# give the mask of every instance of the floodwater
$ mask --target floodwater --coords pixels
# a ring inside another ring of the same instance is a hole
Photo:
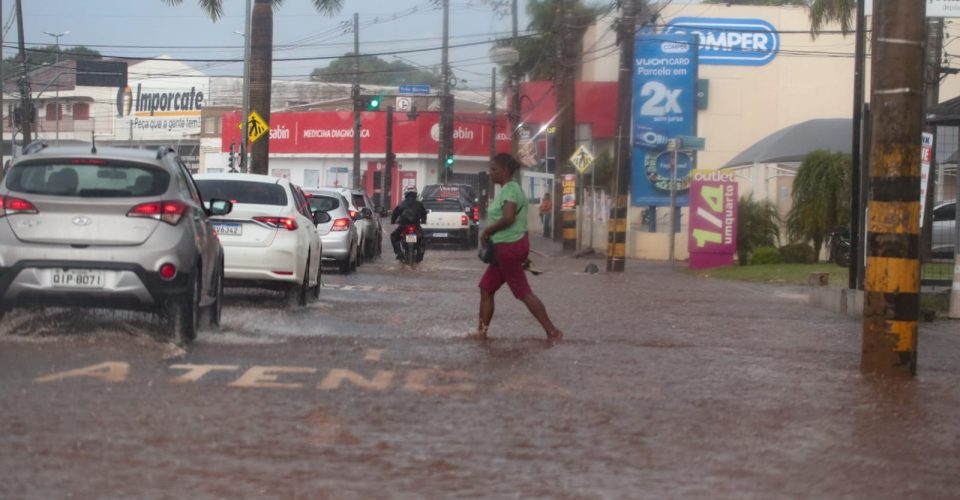
[[[522,305],[505,288],[497,296],[497,309],[487,342],[463,338],[475,328],[481,267],[475,251],[429,250],[425,261],[412,270],[385,257],[348,276],[325,274],[321,300],[304,309],[284,307],[282,297],[272,292],[229,290],[221,331],[204,333],[186,350],[153,340],[152,316],[107,312],[48,311],[11,314],[0,327],[0,467],[7,479],[0,483],[2,498],[769,498],[954,498],[960,487],[960,341],[955,324],[923,324],[919,376],[910,382],[878,379],[859,374],[859,322],[805,305],[801,289],[700,280],[658,264],[630,262],[625,275],[582,274],[586,261],[562,258],[536,259],[547,272],[530,280],[566,339],[552,344]]]

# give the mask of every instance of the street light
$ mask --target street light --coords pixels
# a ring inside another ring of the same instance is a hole
[[[55,141],[56,145],[59,145],[59,131],[61,111],[59,100],[59,84],[57,84],[55,101],[56,111],[56,130]],[[56,50],[55,66],[59,66],[60,46],[59,41],[60,37],[64,36],[70,33],[70,31],[66,31],[59,33],[54,33],[46,31],[43,31],[44,34],[55,38]]]

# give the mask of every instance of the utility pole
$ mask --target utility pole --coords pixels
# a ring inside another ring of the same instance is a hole
[[[574,37],[572,9],[574,4],[574,0],[558,0],[559,11],[558,19],[562,19],[561,34],[562,41],[558,48],[557,79],[556,83],[558,112],[556,142],[557,146],[555,167],[556,175],[571,174],[575,173],[568,160],[574,152],[575,140],[575,77],[574,68],[577,59],[575,51],[576,44]],[[554,221],[561,221],[561,231],[555,231],[554,240],[562,241],[564,252],[573,252],[576,248],[576,211],[562,211],[562,183],[555,182]]]
[[[16,6],[18,30],[18,39],[19,55],[21,66],[21,78],[19,82],[19,88],[21,95],[20,115],[21,117],[20,121],[23,139],[22,144],[24,148],[32,141],[33,107],[30,85],[28,78],[27,61],[25,49],[22,4],[22,0],[16,0]]]
[[[916,375],[917,357],[920,280],[919,252],[920,138],[922,128],[923,92],[924,0],[888,0],[874,3],[871,93],[872,142],[869,167],[871,182],[867,243],[861,368],[863,372],[896,375]]]
[[[354,13],[353,18],[354,52],[354,58],[353,71],[354,75],[351,93],[354,114],[353,135],[353,188],[358,189],[361,185],[361,163],[360,159],[361,147],[361,130],[360,95],[359,72],[360,68],[359,45],[359,18],[358,13]]]
[[[447,170],[446,159],[452,152],[447,148],[452,141],[451,121],[448,116],[452,111],[449,100],[450,91],[449,84],[450,77],[448,56],[449,42],[449,0],[442,0],[442,51],[441,74],[441,93],[440,97],[441,111],[438,123],[439,127],[438,174],[438,182],[443,183],[447,182]],[[451,140],[447,141],[448,135]]]
[[[384,178],[382,184],[380,206],[385,207],[393,207],[392,192],[392,179],[394,168],[393,137],[394,106],[387,106],[386,111],[386,122],[385,167]]]
[[[860,243],[862,231],[862,217],[863,211],[861,186],[863,174],[861,157],[862,141],[865,75],[865,53],[866,37],[865,14],[865,1],[858,1],[856,8],[855,48],[854,75],[854,106],[853,111],[851,159],[852,169],[851,180],[850,227],[850,242],[851,256],[848,268],[848,289],[859,289],[862,264],[862,255]]]
[[[56,94],[55,101],[56,111],[55,140],[55,144],[59,146],[60,116],[61,118],[61,106],[59,100],[59,82],[56,82]],[[69,33],[69,31],[55,33],[44,31],[45,34],[55,38],[56,53],[55,58],[55,66],[59,71],[60,49],[59,38]]]
[[[631,131],[633,71],[635,43],[636,9],[635,0],[625,0],[622,4],[622,9],[619,30],[620,55],[618,80],[617,135],[615,154],[616,173],[614,183],[614,194],[609,219],[607,257],[607,272],[621,272],[625,271],[627,212],[629,204],[631,173]]]
[[[944,18],[926,18],[926,38],[924,80],[924,117],[927,110],[939,105],[939,90],[941,71],[941,55],[943,48]],[[927,175],[926,191],[924,195],[923,206],[924,212],[922,216],[920,257],[922,262],[930,259],[932,250],[932,214],[935,197],[937,173],[936,150],[938,146],[936,142],[936,126],[927,126],[924,122],[924,131],[933,135],[934,142]]]
[[[491,97],[489,109],[490,119],[490,142],[489,153],[490,161],[493,161],[494,157],[496,154],[496,123],[497,119],[496,112],[496,67],[494,66],[491,70],[492,75],[491,84]]]
[[[516,158],[519,151],[519,142],[521,114],[521,99],[519,91],[519,61],[511,66],[509,78],[510,78],[511,98],[509,117],[510,118],[511,136],[512,154]],[[518,41],[518,11],[517,0],[512,0],[511,6],[512,26],[512,38],[511,45],[514,50],[519,50],[517,45]]]
[[[4,155],[3,148],[3,120],[0,118],[0,180],[2,180],[5,175],[5,165],[3,159]],[[2,90],[2,83],[4,80],[3,76],[2,64],[0,64],[0,116],[2,116],[2,110],[5,109],[5,101]],[[3,18],[2,10],[3,12],[2,0],[0,0],[0,61],[3,60],[2,52],[3,38],[2,34]]]
[[[254,0],[254,5],[252,17],[258,24],[257,30],[252,29],[252,21],[249,35],[251,47],[251,76],[253,67],[258,69],[258,79],[250,81],[251,93],[250,100],[251,110],[257,112],[268,126],[271,122],[272,55],[269,49],[272,47],[274,26],[273,19],[273,9],[274,5],[272,0]],[[270,141],[269,134],[250,145],[251,161],[250,168],[253,173],[269,175],[269,155]]]

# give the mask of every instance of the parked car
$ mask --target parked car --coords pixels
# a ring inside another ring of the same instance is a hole
[[[425,198],[422,202],[428,213],[427,222],[422,225],[423,236],[427,242],[442,243],[454,243],[459,245],[463,248],[469,248],[474,247],[470,221],[459,199],[453,198]]]
[[[50,147],[34,142],[11,166],[0,189],[0,313],[18,306],[82,306],[151,311],[159,313],[163,334],[181,346],[197,336],[201,309],[206,310],[211,325],[219,325],[224,271],[224,252],[208,217],[229,215],[233,204],[225,198],[209,197],[207,208],[188,170],[170,147],[154,151],[95,147]]]
[[[383,234],[380,214],[367,194],[363,191],[358,189],[338,188],[325,188],[335,190],[341,193],[350,204],[349,210],[359,230],[361,255],[359,262],[370,261],[381,255]]]
[[[332,189],[319,188],[306,190],[307,200],[312,210],[324,212],[330,216],[328,221],[317,225],[322,245],[321,259],[325,262],[332,262],[337,265],[342,274],[348,274],[356,270],[360,256],[360,243],[359,230],[349,211],[349,203],[339,191]]]
[[[306,198],[300,188],[285,179],[255,174],[218,173],[194,176],[202,194],[207,197],[230,199],[234,205],[230,217],[215,217],[212,221],[224,248],[225,260],[225,276],[227,286],[251,286],[285,290],[290,304],[306,305],[310,296],[318,297],[320,290],[320,260],[322,251],[317,226],[325,217],[312,213]]]
[[[938,205],[933,210],[933,216],[932,253],[935,258],[953,259],[954,255],[956,240],[956,202],[950,202]]]
[[[477,246],[479,237],[479,230],[480,212],[479,199],[473,186],[466,184],[432,184],[424,186],[421,192],[421,199],[440,199],[455,198],[459,200],[470,221],[469,229],[471,246]]]

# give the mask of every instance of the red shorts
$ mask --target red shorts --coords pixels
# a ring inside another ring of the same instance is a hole
[[[506,282],[514,296],[518,299],[522,299],[532,292],[522,266],[529,256],[529,238],[525,234],[524,237],[516,242],[494,244],[495,262],[489,265],[479,283],[479,287],[492,295]]]

